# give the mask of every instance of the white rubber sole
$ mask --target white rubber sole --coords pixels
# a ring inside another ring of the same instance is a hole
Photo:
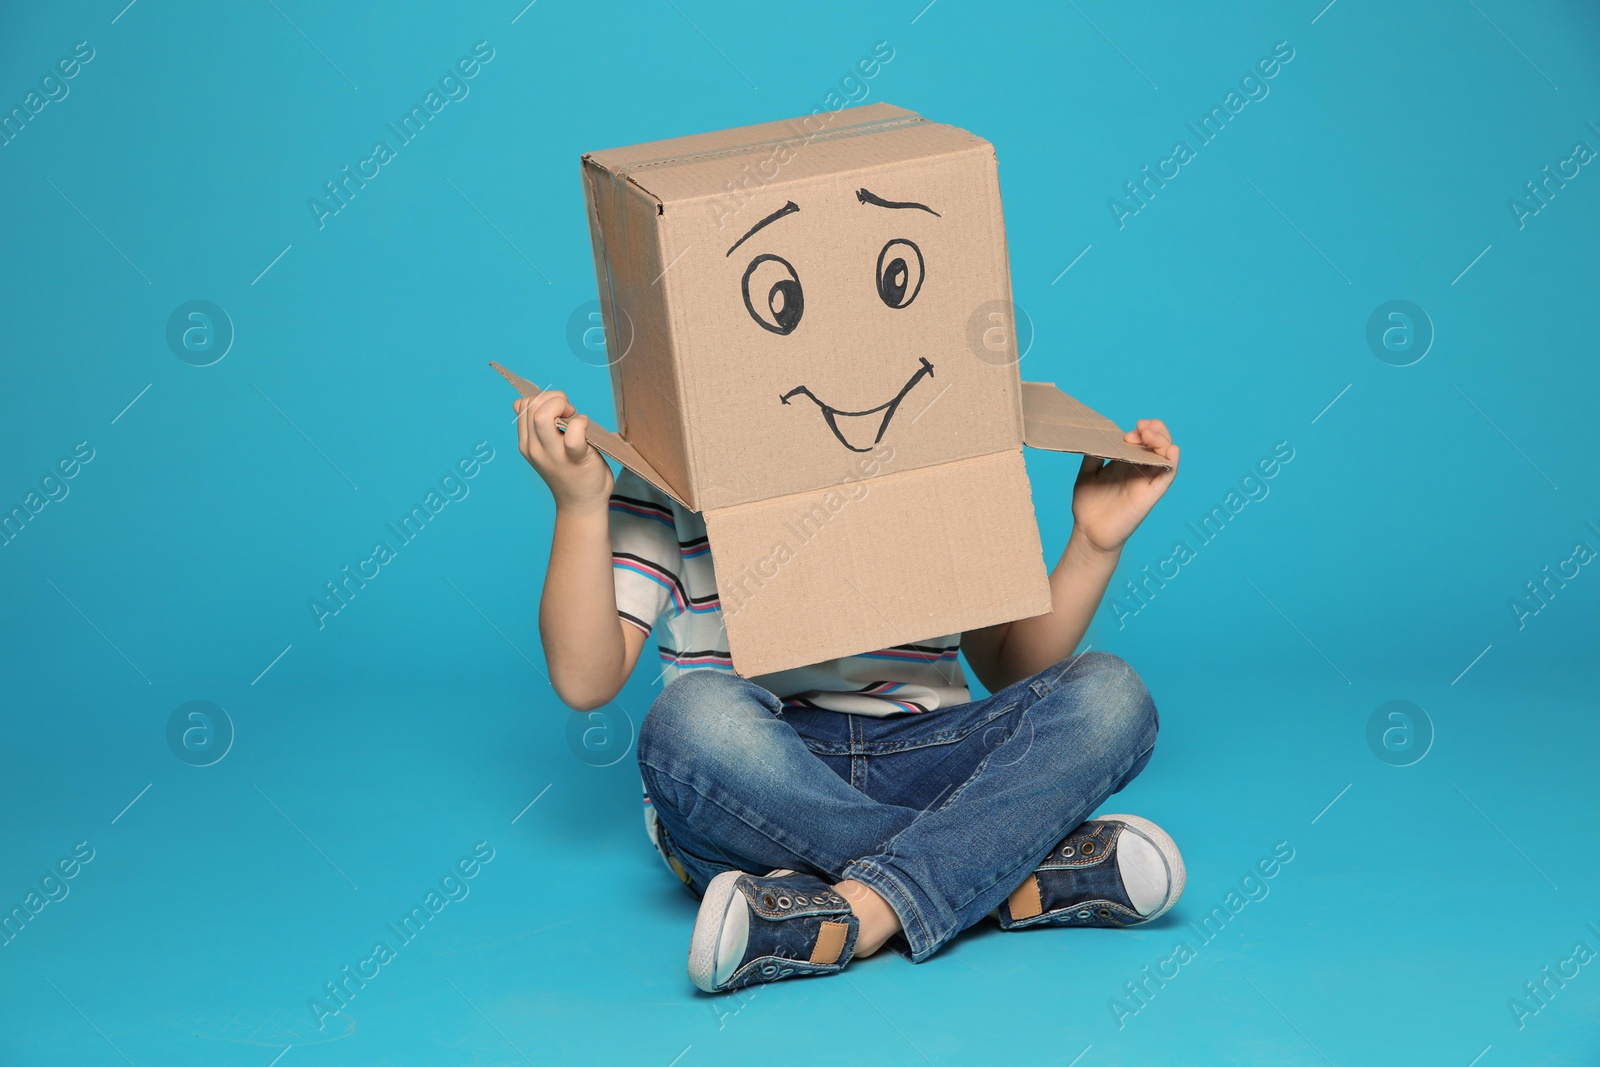
[[[1172,908],[1181,896],[1186,884],[1186,872],[1181,856],[1173,839],[1163,830],[1151,821],[1138,816],[1123,814],[1102,814],[1093,816],[1093,821],[1117,821],[1123,823],[1127,830],[1138,834],[1149,842],[1160,856],[1166,867],[1169,884],[1167,899],[1157,910],[1143,917],[1141,922],[1148,922],[1157,918]]]
[[[727,913],[734,897],[738,894],[736,884],[743,871],[729,870],[714,877],[704,893],[692,935],[687,968],[689,977],[695,986],[706,992],[719,992],[716,978],[717,964]]]

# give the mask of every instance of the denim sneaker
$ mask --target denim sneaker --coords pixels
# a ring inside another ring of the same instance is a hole
[[[1118,927],[1150,922],[1175,905],[1185,887],[1185,868],[1173,839],[1149,820],[1130,815],[1103,815],[1080,825],[1055,847],[1038,868],[996,909],[1000,927],[1011,930],[1038,925]]]
[[[714,877],[704,893],[692,937],[687,973],[696,986],[707,992],[718,992],[795,976],[824,975],[841,971],[851,958],[860,926],[846,899],[817,877],[779,869],[761,877],[732,869]]]

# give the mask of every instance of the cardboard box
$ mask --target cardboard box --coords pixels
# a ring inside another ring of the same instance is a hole
[[[1168,467],[1160,455],[1125,444],[1120,428],[1049,384],[1019,381],[1004,223],[993,147],[971,133],[879,103],[836,113],[825,123],[815,116],[587,154],[582,165],[619,430],[590,429],[596,447],[705,519],[734,669],[748,677],[1045,613],[1051,610],[1046,571],[1021,450],[1025,446]],[[538,388],[494,364],[527,397]]]

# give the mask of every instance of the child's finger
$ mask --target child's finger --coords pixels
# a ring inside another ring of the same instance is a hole
[[[1085,455],[1082,460],[1079,472],[1076,479],[1076,483],[1081,483],[1092,477],[1103,465],[1104,461],[1097,457]]]
[[[579,412],[573,410],[573,404],[560,389],[547,389],[533,399],[534,405],[538,405],[541,411],[548,406],[555,409],[555,419],[569,419]]]
[[[518,397],[513,403],[519,437],[519,445],[526,445],[526,434],[527,411],[531,404],[531,399],[524,397]]]
[[[1151,505],[1163,495],[1176,476],[1178,452],[1177,446],[1169,444],[1163,448],[1153,449],[1173,465],[1167,469],[1145,466],[1139,466],[1135,468],[1146,484],[1146,489],[1154,493],[1148,497]]]
[[[530,461],[540,455],[537,444],[533,435],[531,414],[532,402],[524,398],[517,402],[517,427],[519,442],[519,449]]]
[[[564,418],[571,417],[575,412],[568,398],[564,392],[552,389],[544,391],[532,399],[535,410],[541,417],[547,414],[552,418]]]
[[[562,442],[562,446],[567,458],[574,463],[580,462],[586,457],[589,447],[586,437],[589,421],[587,416],[579,414],[569,419]]]
[[[1158,495],[1165,492],[1176,476],[1179,457],[1179,447],[1174,444],[1170,444],[1156,451],[1173,466],[1167,469],[1145,468],[1152,476],[1150,480],[1152,485],[1159,490]]]
[[[562,455],[561,435],[555,419],[572,414],[572,408],[565,395],[557,391],[549,391],[539,397],[531,413],[534,437],[547,456],[558,456]]]

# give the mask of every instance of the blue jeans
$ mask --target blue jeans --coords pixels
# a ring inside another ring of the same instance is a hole
[[[697,897],[717,874],[732,868],[757,873],[783,867],[818,875],[830,882],[853,879],[877,891],[898,914],[908,957],[919,963],[1004,901],[1060,840],[1145,768],[1156,740],[1159,717],[1145,685],[1123,660],[1093,651],[1064,661],[980,700],[919,714],[882,718],[815,709],[784,708],[773,693],[737,676],[713,670],[690,671],[667,687],[649,710],[638,737],[638,762],[668,849],[681,863]]]

